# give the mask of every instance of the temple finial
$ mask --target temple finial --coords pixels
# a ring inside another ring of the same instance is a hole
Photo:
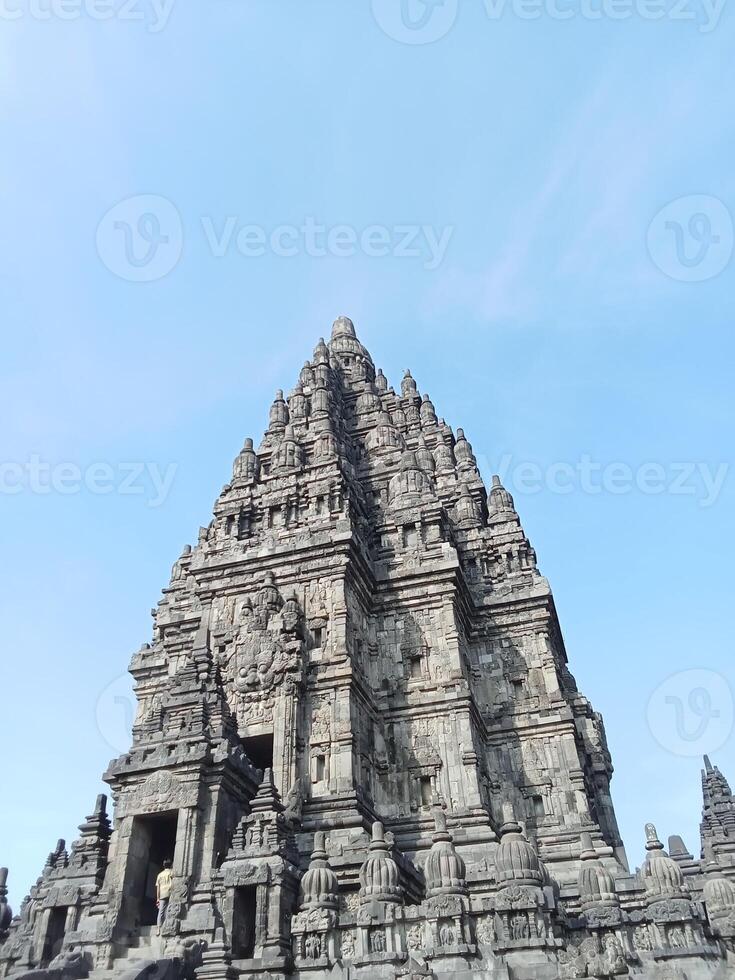
[[[331,339],[333,340],[342,337],[356,338],[355,328],[353,322],[349,317],[343,315],[335,319],[332,328]]]

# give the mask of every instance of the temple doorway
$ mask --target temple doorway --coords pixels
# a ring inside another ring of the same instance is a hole
[[[235,889],[233,915],[232,944],[232,954],[234,958],[243,959],[252,958],[254,954],[256,930],[257,886],[251,887],[239,887]]]
[[[274,737],[272,733],[265,734],[247,737],[241,739],[241,743],[246,754],[255,767],[263,771],[269,768],[273,769],[274,749]]]
[[[155,883],[166,859],[174,860],[178,819],[178,811],[134,817],[128,860],[128,893],[137,907],[136,921],[139,926],[155,925],[157,916]]]
[[[65,905],[64,907],[55,907],[50,910],[50,913],[42,957],[42,962],[47,963],[57,956],[60,951],[64,938],[68,909]]]

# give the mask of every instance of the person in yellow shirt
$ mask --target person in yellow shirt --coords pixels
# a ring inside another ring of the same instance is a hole
[[[172,862],[169,858],[163,861],[163,869],[158,875],[156,879],[156,903],[158,911],[157,920],[157,933],[160,937],[161,931],[161,927],[164,921],[170,898],[172,886],[173,875],[171,869]]]

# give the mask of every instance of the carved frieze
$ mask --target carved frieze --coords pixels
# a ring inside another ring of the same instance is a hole
[[[267,883],[270,879],[270,869],[267,862],[252,863],[248,862],[233,862],[225,865],[223,871],[223,881],[226,887],[241,887]]]
[[[297,934],[308,932],[325,932],[335,927],[337,923],[337,915],[336,911],[317,908],[313,908],[298,913],[292,917],[292,933]]]
[[[317,703],[312,711],[311,738],[312,743],[322,743],[330,741],[331,733],[331,721],[332,709],[331,702],[326,699]]]
[[[254,599],[247,598],[240,609],[239,621],[223,633],[219,656],[220,668],[231,708],[235,713],[241,726],[272,723],[274,699],[282,689],[289,693],[300,677],[303,665],[302,611],[295,595],[290,595],[284,600],[269,574]]]
[[[161,769],[151,773],[138,786],[126,786],[119,799],[116,812],[117,816],[126,816],[136,814],[148,814],[197,806],[198,802],[199,786],[198,781],[187,781],[167,770]]]
[[[575,978],[594,978],[599,979],[628,974],[629,970],[621,941],[614,933],[608,933],[601,943],[594,937],[585,939],[577,945],[572,943],[559,953],[559,973],[561,980],[575,980]]]

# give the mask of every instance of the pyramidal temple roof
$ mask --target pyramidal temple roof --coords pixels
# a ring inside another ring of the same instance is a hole
[[[234,464],[231,482],[225,485],[215,507],[215,522],[200,532],[199,556],[232,547],[245,521],[248,547],[293,533],[294,537],[316,532],[319,524],[332,526],[339,511],[375,560],[381,560],[380,533],[386,522],[407,526],[417,514],[433,509],[442,515],[441,539],[463,547],[469,539],[493,538],[494,546],[482,565],[485,580],[513,577],[542,581],[536,568],[536,555],[525,536],[511,496],[495,476],[489,491],[484,485],[472,446],[461,427],[454,431],[438,414],[428,393],[421,393],[410,371],[406,369],[398,391],[391,387],[358,337],[353,323],[346,315],[335,319],[328,344],[320,337],[311,359],[305,362],[289,395],[279,388],[269,410],[268,425],[256,449],[255,439],[247,438]]]

